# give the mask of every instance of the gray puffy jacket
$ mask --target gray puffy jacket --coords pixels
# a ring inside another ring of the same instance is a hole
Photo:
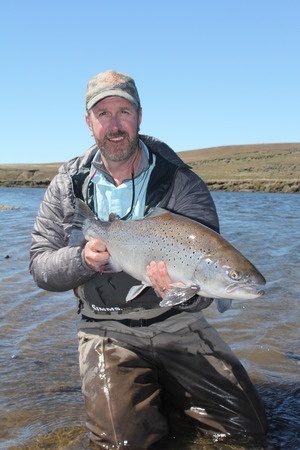
[[[38,286],[49,291],[64,291],[76,288],[95,277],[95,272],[86,265],[82,255],[82,247],[68,247],[68,242],[72,226],[72,221],[74,214],[74,200],[76,196],[84,200],[93,209],[93,185],[88,178],[92,160],[98,148],[94,145],[82,156],[72,160],[60,167],[59,172],[54,178],[47,189],[36,219],[32,233],[32,242],[30,254],[30,271]],[[218,219],[214,203],[204,182],[195,174],[182,161],[166,144],[148,136],[139,136],[147,146],[150,154],[154,153],[156,157],[156,165],[152,172],[147,189],[146,200],[146,210],[157,205],[186,216],[198,221],[217,231],[219,228]],[[129,286],[132,280],[128,280]]]

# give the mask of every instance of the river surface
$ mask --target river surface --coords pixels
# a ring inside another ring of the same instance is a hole
[[[61,449],[78,450],[95,448],[89,443],[85,426],[85,412],[80,386],[77,351],[76,323],[78,319],[75,299],[70,292],[57,294],[41,290],[36,287],[28,272],[28,258],[31,229],[45,189],[0,188],[0,203],[18,207],[18,209],[0,211],[0,343],[0,449]],[[169,450],[224,449],[300,449],[300,337],[299,333],[300,279],[299,257],[300,251],[300,194],[241,193],[213,192],[219,214],[222,234],[257,266],[268,281],[268,291],[264,297],[250,301],[234,301],[230,310],[220,315],[213,304],[204,314],[218,330],[242,361],[266,405],[270,428],[266,441],[260,444],[213,442],[200,436],[192,423],[175,417],[173,430],[164,449]]]

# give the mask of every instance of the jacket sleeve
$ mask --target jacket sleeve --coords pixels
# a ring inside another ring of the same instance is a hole
[[[72,289],[87,281],[97,274],[86,265],[82,256],[82,247],[68,247],[68,240],[72,225],[72,221],[74,210],[70,193],[71,191],[70,186],[65,186],[66,183],[71,183],[65,174],[58,174],[51,182],[46,192],[43,200],[40,206],[32,232],[32,240],[30,252],[30,271],[35,281],[39,287],[51,291],[64,291]]]
[[[170,196],[168,200],[167,208],[177,213],[188,217],[201,223],[219,233],[219,221],[215,205],[211,195],[204,181],[189,169],[184,167],[178,170],[173,182]]]

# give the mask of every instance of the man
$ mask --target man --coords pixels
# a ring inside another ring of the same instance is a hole
[[[139,283],[124,272],[112,273],[106,270],[110,256],[103,241],[93,239],[80,246],[68,247],[74,215],[75,197],[84,200],[101,220],[108,221],[112,214],[124,220],[132,220],[143,217],[151,207],[159,206],[196,220],[218,231],[218,220],[214,203],[204,182],[189,169],[166,144],[148,136],[139,136],[142,113],[139,96],[133,79],[123,73],[108,71],[97,75],[89,81],[86,93],[86,121],[96,144],[83,155],[63,165],[47,190],[33,229],[30,268],[35,281],[41,288],[54,291],[63,291],[73,289],[79,301],[79,308],[82,318],[79,324],[79,342],[80,370],[87,414],[87,423],[91,440],[102,448],[116,448],[147,449],[163,440],[168,433],[168,420],[163,411],[162,398],[166,398],[196,421],[204,433],[221,436],[263,435],[267,429],[263,406],[245,371],[236,357],[204,318],[198,302],[191,300],[181,307],[162,308],[158,305],[172,282],[163,261],[149,261],[147,272],[153,287],[145,290],[131,302],[125,303],[125,297],[131,286]]]

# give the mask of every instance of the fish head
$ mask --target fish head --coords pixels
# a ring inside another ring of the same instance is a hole
[[[258,298],[265,293],[263,288],[267,281],[254,265],[235,249],[230,247],[212,252],[201,260],[197,266],[195,273],[195,282],[201,286],[200,295],[217,298],[222,298],[246,300]]]

